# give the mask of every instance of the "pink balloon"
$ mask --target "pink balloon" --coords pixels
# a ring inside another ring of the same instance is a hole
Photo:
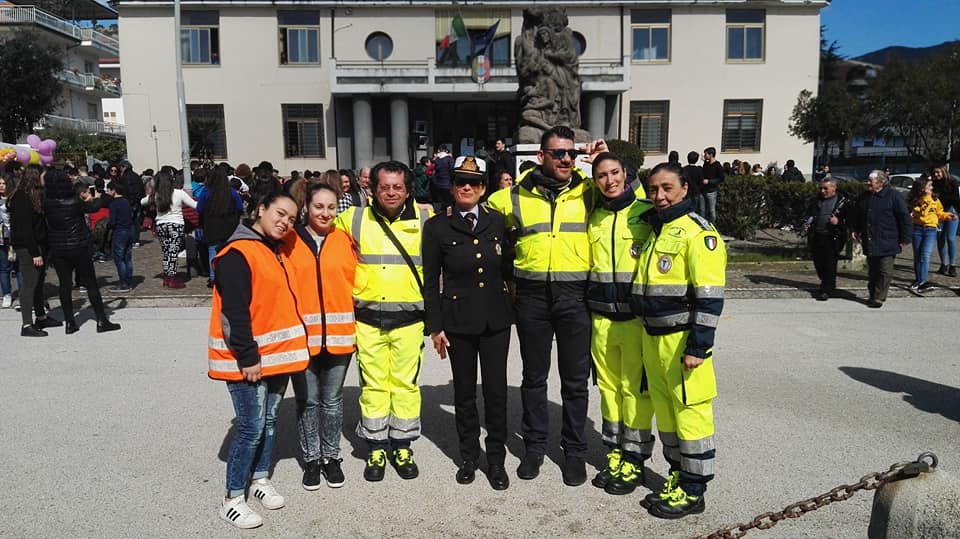
[[[51,155],[47,155],[41,154],[40,157],[40,163],[43,165],[49,165],[53,163],[54,159],[55,158]]]
[[[15,148],[16,156],[17,161],[23,164],[28,164],[30,160],[30,154],[29,150],[22,148]]]
[[[38,148],[40,152],[45,154],[52,155],[54,152],[57,146],[55,141],[51,139],[44,139],[40,144]]]
[[[41,142],[41,138],[34,134],[28,135],[26,140],[29,145],[34,149],[38,149]]]

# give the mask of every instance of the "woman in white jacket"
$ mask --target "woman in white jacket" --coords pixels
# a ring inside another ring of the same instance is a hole
[[[145,206],[152,203],[156,205],[157,214],[155,221],[157,237],[161,244],[164,287],[178,289],[185,286],[177,277],[178,255],[183,244],[185,225],[182,210],[184,206],[196,209],[196,201],[183,190],[174,188],[173,176],[168,171],[162,171],[156,175],[154,192],[141,200],[141,205]]]

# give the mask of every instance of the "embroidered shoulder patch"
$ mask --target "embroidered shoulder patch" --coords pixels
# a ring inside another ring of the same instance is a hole
[[[704,236],[704,244],[708,250],[713,251],[717,248],[718,244],[718,240],[716,236]]]

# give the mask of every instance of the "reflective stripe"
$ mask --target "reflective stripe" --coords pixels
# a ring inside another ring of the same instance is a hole
[[[571,282],[586,281],[589,275],[589,271],[570,271],[566,272],[560,271],[546,272],[526,270],[515,268],[514,273],[515,277],[530,280],[543,281],[547,281],[548,277],[554,282]]]
[[[360,236],[363,214],[366,210],[366,207],[361,207],[354,210],[354,213],[352,221],[352,234],[355,244],[359,250],[360,242]]]
[[[306,325],[319,325],[323,323],[323,315],[319,313],[313,314],[307,314],[303,315],[303,319]]]
[[[388,417],[374,418],[362,417],[356,428],[356,434],[360,437],[367,440],[372,440],[383,441],[388,440]]]
[[[591,272],[589,278],[591,282],[606,284],[617,282],[620,283],[630,283],[634,281],[635,272]]]
[[[583,222],[561,222],[559,226],[559,232],[587,232],[587,223]]]
[[[706,298],[724,298],[724,286],[703,286],[701,287],[696,287],[694,293],[695,291],[695,297],[703,299]]]
[[[695,455],[702,454],[715,449],[714,438],[710,436],[699,440],[690,441],[684,440],[679,440],[679,446],[682,453],[689,455]]]
[[[355,316],[353,310],[348,312],[338,313],[333,313],[329,312],[324,315],[328,324],[344,324],[351,323],[355,321]]]
[[[710,327],[716,328],[720,319],[720,316],[712,314],[697,312],[696,314],[694,323],[701,326]]]
[[[402,255],[386,254],[369,254],[361,253],[359,256],[359,262],[362,264],[385,264],[406,266],[407,264]],[[410,257],[415,265],[422,265],[421,257],[418,255]]]
[[[705,459],[704,460],[685,457],[681,457],[680,461],[682,470],[692,475],[705,476],[712,476],[715,472],[715,463],[713,458]]]
[[[419,417],[410,419],[405,419],[399,418],[391,414],[388,419],[391,439],[410,439],[419,437],[421,425]]]
[[[689,287],[685,284],[669,285],[662,285],[646,284],[643,295],[648,297],[653,296],[677,297],[686,295]]]
[[[520,202],[519,191],[520,187],[519,182],[511,188],[510,192],[511,208],[511,212],[516,222],[516,226],[520,235],[524,235],[524,227],[520,210]]]
[[[621,423],[609,421],[610,420],[603,419],[602,424],[602,429],[601,433],[603,442],[607,444],[618,445],[619,441]]]
[[[261,367],[267,367],[276,366],[304,361],[309,361],[309,350],[303,349],[272,354],[262,355],[260,359]],[[209,370],[217,372],[240,372],[235,359],[221,359],[209,358]]]
[[[589,309],[596,312],[611,313],[627,313],[631,312],[631,306],[627,303],[615,303],[601,302],[587,299],[586,302]]]
[[[255,342],[261,347],[266,345],[288,340],[305,335],[305,329],[301,324],[290,328],[278,330],[254,337]],[[215,350],[228,351],[230,350],[224,339],[210,337],[208,341],[208,347]]]
[[[355,298],[354,302],[357,309],[363,309],[374,310],[384,312],[398,312],[421,311],[425,310],[423,301],[413,302],[395,302],[383,301],[363,300]]]
[[[683,312],[674,314],[656,317],[644,317],[643,320],[646,325],[652,327],[672,327],[680,325],[689,324],[691,319],[691,312]]]
[[[528,235],[536,233],[547,233],[551,232],[551,228],[549,223],[536,223],[528,226],[522,229],[521,237],[522,236]]]
[[[355,335],[352,334],[348,335],[327,335],[327,345],[332,346],[347,346],[354,345],[356,341]]]

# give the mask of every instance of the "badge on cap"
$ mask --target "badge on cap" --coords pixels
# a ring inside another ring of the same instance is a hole
[[[717,248],[718,242],[717,237],[713,236],[705,236],[704,241],[705,245],[708,250],[713,251]]]
[[[672,263],[671,258],[667,255],[662,255],[659,260],[657,266],[659,272],[663,274],[668,273],[672,267]]]

